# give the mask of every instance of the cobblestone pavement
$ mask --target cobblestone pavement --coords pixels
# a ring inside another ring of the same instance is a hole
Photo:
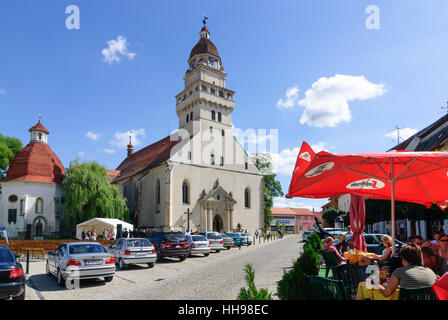
[[[209,257],[198,256],[189,258],[182,262],[175,258],[167,258],[157,263],[154,268],[149,268],[145,265],[130,266],[124,271],[117,270],[112,282],[106,283],[102,279],[82,280],[79,288],[72,290],[57,286],[56,279],[45,274],[45,261],[35,262],[30,263],[30,273],[27,278],[28,285],[26,299],[35,300],[49,300],[60,299],[65,300],[80,299],[84,300],[101,299],[131,299],[135,300],[146,299],[166,299],[199,300],[203,299],[222,300],[235,300],[241,287],[246,287],[244,268],[246,262],[252,263],[255,270],[255,279],[257,288],[266,287],[273,295],[274,299],[277,299],[276,293],[277,283],[281,278],[284,270],[288,270],[297,258],[302,247],[301,236],[291,235],[283,238],[246,247],[224,250],[219,253],[211,253]]]

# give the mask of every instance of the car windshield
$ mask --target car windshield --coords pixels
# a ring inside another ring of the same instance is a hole
[[[228,233],[229,236],[234,237],[240,237],[238,234],[234,233]]]
[[[150,242],[148,240],[144,239],[134,239],[132,240],[127,240],[127,246],[130,247],[147,247],[151,246]]]
[[[170,241],[175,240],[184,240],[186,239],[186,235],[182,233],[165,233],[165,238]]]
[[[248,236],[250,235],[246,233],[242,233],[242,236]]]
[[[194,235],[196,236],[192,236],[193,243],[194,242],[203,241],[207,241],[207,240],[204,236],[198,235]]]
[[[12,259],[12,255],[10,253],[8,249],[4,248],[0,248],[0,263],[9,263],[13,261]]]
[[[107,253],[106,249],[101,245],[93,244],[78,244],[74,245],[70,245],[69,248],[69,254],[76,254],[95,253]]]
[[[208,233],[207,236],[207,238],[212,239],[220,239],[222,238],[220,234],[218,233]]]

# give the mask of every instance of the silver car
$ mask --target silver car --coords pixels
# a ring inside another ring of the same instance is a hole
[[[210,243],[208,239],[205,236],[201,235],[187,235],[187,239],[189,243],[190,247],[190,255],[195,254],[204,254],[205,257],[209,256],[210,252]]]
[[[46,266],[46,274],[56,276],[58,285],[63,287],[66,283],[66,279],[75,280],[98,278],[104,277],[106,282],[112,281],[115,271],[115,262],[114,258],[107,250],[104,246],[99,243],[93,242],[71,242],[65,243],[58,247],[55,253],[49,251]]]
[[[253,241],[253,237],[251,236],[247,233],[240,233],[240,236],[244,237],[243,238],[243,244],[249,246],[251,245]]]
[[[109,251],[113,254],[116,262],[121,270],[125,269],[129,264],[147,264],[151,268],[155,266],[157,259],[157,255],[155,247],[151,244],[149,240],[144,238],[120,238],[115,241],[112,245],[108,247]]]
[[[209,240],[210,244],[210,249],[218,253],[222,250],[224,249],[224,242],[222,237],[220,233],[213,231],[209,231],[205,232],[201,232],[200,234],[204,236]]]

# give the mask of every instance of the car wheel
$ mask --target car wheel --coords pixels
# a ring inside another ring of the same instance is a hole
[[[183,256],[179,256],[180,261],[182,261],[186,260],[187,256],[185,255]]]
[[[111,282],[113,280],[113,276],[109,276],[104,278],[105,280],[105,282]]]
[[[61,287],[65,285],[65,280],[59,268],[58,267],[57,274],[57,282],[58,286],[62,286]]]
[[[230,250],[232,248],[230,247],[226,247],[227,250]]]
[[[127,265],[125,264],[121,258],[119,260],[119,269],[122,270],[126,269]]]
[[[207,257],[209,256],[209,253],[204,253],[204,256]]]
[[[19,296],[12,297],[12,300],[25,300],[26,290],[26,285],[23,289],[22,295],[21,293]]]
[[[152,263],[148,263],[148,267],[151,268],[153,268],[154,267],[156,263],[154,262]]]
[[[214,251],[217,253],[218,253],[221,251],[219,250]]]

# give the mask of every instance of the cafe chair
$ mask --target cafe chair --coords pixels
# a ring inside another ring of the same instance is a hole
[[[360,268],[356,265],[352,264],[343,264],[332,269],[333,275],[333,279],[342,281],[345,287],[347,293],[353,301],[356,297],[356,296],[359,283],[362,281],[362,277]]]
[[[324,260],[325,264],[325,269],[326,269],[325,273],[325,277],[328,277],[329,271],[332,270],[333,272],[334,267],[338,266],[338,262],[339,262],[335,252],[331,250],[322,250],[322,256]]]
[[[318,276],[306,276],[307,281],[308,285],[308,289],[312,300],[350,300],[345,289],[343,282],[340,280],[334,280]]]
[[[431,287],[408,288],[406,288],[400,287],[399,292],[399,300],[438,300]]]

